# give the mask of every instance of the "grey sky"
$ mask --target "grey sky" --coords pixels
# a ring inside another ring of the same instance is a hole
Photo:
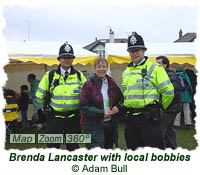
[[[196,19],[197,21],[197,8],[184,6],[156,5],[154,4],[138,5],[122,3],[78,3],[70,1],[70,3],[55,3],[46,5],[42,7],[37,7],[33,8],[16,5],[10,7],[6,6],[3,13],[6,20],[7,24],[3,31],[4,36],[8,40],[18,40],[20,41],[28,39],[28,19],[30,22],[30,40],[39,41],[68,41],[84,46],[94,41],[96,36],[99,39],[108,38],[109,25],[115,33],[115,38],[126,38],[128,33],[135,31],[143,36],[145,42],[172,42],[177,39],[180,28],[183,30],[183,34],[189,32],[196,32],[197,28]]]

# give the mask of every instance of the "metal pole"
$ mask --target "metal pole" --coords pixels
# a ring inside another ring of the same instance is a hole
[[[30,41],[30,20],[28,20],[28,41]]]

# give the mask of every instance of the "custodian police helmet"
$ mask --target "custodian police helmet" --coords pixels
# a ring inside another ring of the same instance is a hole
[[[61,58],[62,57],[75,58],[73,49],[71,45],[66,42],[60,47],[59,54],[59,55],[57,59]]]
[[[135,32],[133,32],[132,35],[131,34],[128,38],[128,46],[127,51],[134,52],[132,51],[136,51],[140,49],[145,49],[145,50],[147,49],[144,44],[143,38]]]

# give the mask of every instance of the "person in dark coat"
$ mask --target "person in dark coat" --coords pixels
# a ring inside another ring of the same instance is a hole
[[[192,103],[190,103],[190,108],[192,115],[191,113],[192,117],[192,122],[195,123],[196,111],[196,105],[194,97],[196,93],[197,80],[197,76],[194,72],[193,70],[187,69],[184,71],[188,74],[192,87],[193,91],[192,98]]]
[[[87,82],[83,86],[80,98],[80,111],[83,116],[83,128],[85,133],[90,133],[92,137],[90,144],[86,144],[86,147],[89,149],[96,147],[111,149],[113,148],[113,145],[116,140],[117,132],[117,117],[116,115],[119,111],[120,107],[120,101],[124,100],[120,89],[115,82],[110,76],[106,75],[108,68],[108,63],[106,59],[99,58],[95,62],[94,66],[95,70],[95,74],[93,74]]]
[[[182,83],[183,90],[181,92],[181,107],[183,111],[184,117],[184,122],[186,126],[187,129],[191,129],[190,128],[192,124],[191,116],[190,103],[192,103],[193,90],[192,87],[190,80],[186,72],[184,72],[184,69],[182,65],[178,65],[176,68],[176,73],[182,82],[181,85]],[[176,127],[180,127],[181,125],[181,112],[179,112],[176,117],[174,123],[174,124]]]
[[[27,126],[27,113],[29,100],[28,91],[28,87],[27,85],[23,85],[19,88],[21,89],[19,100],[19,110],[21,111],[22,121],[22,128],[26,128]]]
[[[167,57],[163,56],[160,56],[156,58],[156,62],[163,66],[165,69],[168,75],[170,80],[174,87],[174,98],[172,102],[168,107],[163,115],[163,123],[165,128],[164,133],[164,139],[166,147],[167,148],[175,149],[177,148],[176,137],[176,131],[174,125],[174,121],[176,117],[177,113],[179,113],[181,110],[181,90],[180,92],[181,87],[181,83],[176,74],[174,71],[169,69],[169,61]]]
[[[36,99],[36,94],[40,81],[36,79],[36,75],[32,73],[27,76],[27,80],[30,84],[30,91],[28,91],[28,95],[31,97],[35,113],[36,111],[38,118],[37,124],[38,123],[36,127],[39,129],[45,128],[43,127],[45,126],[47,121],[43,111],[42,110],[42,105],[36,100],[37,98]]]

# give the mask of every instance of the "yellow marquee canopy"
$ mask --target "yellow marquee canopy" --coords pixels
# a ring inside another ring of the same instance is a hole
[[[59,64],[58,60],[57,59],[60,46],[64,43],[54,42],[21,42],[9,41],[6,43],[7,45],[8,56],[10,60],[18,60],[23,62],[27,62],[31,61],[37,64],[45,64],[49,66],[51,66],[55,64]],[[98,56],[98,55],[94,53],[72,44],[72,45],[74,52],[76,58],[75,58],[73,63],[74,65],[79,63],[80,64],[85,65],[89,63],[90,64],[94,64],[95,61]]]
[[[196,43],[148,43],[144,46],[146,46],[147,50],[144,54],[149,57],[150,61],[155,62],[155,58],[158,56],[163,55],[168,57],[170,61],[170,64],[176,63],[179,64],[185,64],[196,65],[196,59],[195,55],[196,47]],[[120,64],[132,62],[128,52],[127,51],[127,43],[107,43],[106,46],[106,56],[108,60],[109,64]]]

